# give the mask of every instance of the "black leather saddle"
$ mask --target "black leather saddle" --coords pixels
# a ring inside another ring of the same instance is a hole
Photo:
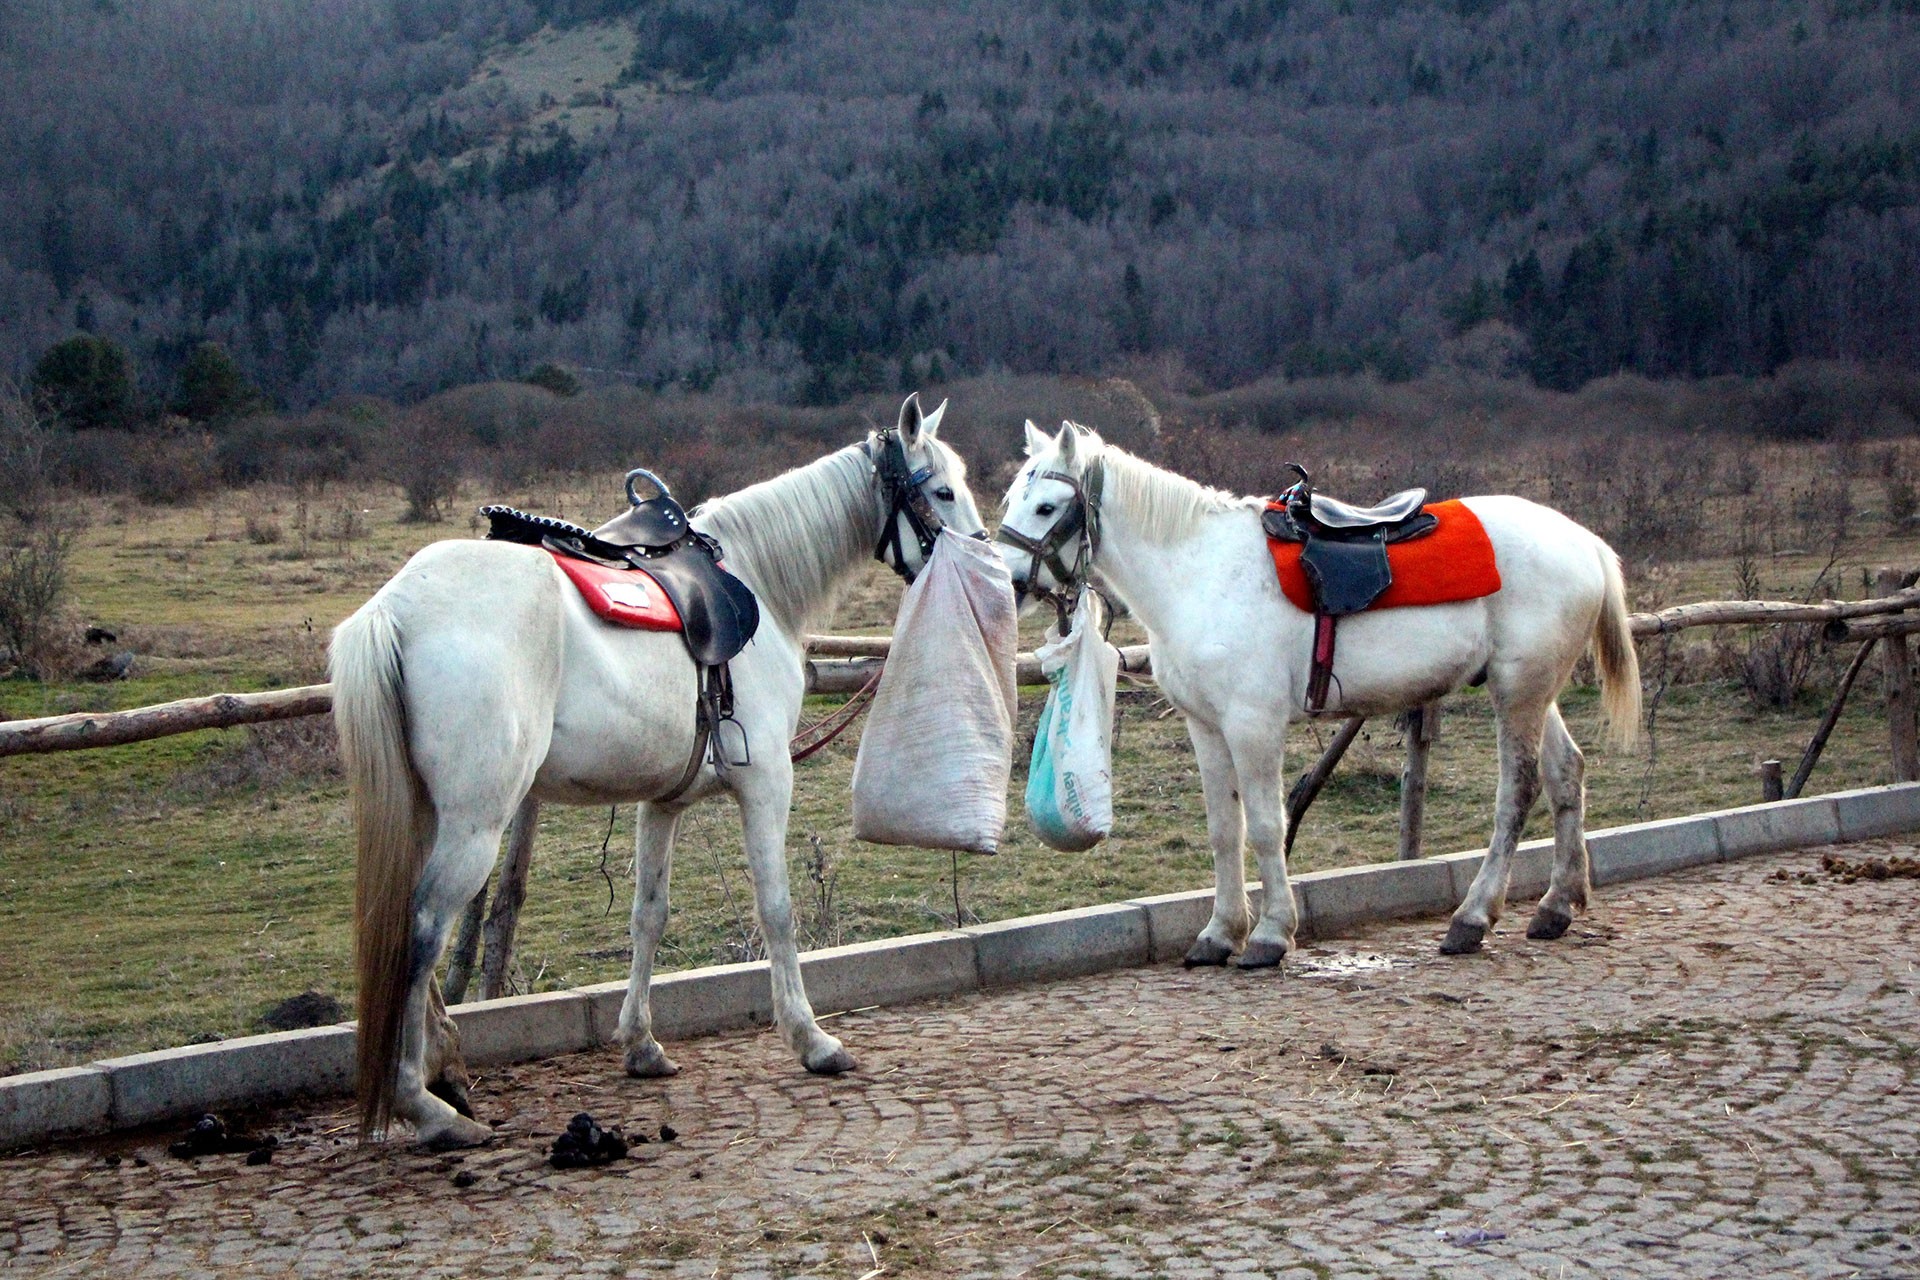
[[[1423,488],[1405,490],[1372,507],[1358,507],[1314,492],[1309,473],[1297,464],[1288,464],[1301,478],[1262,517],[1263,530],[1273,539],[1305,544],[1300,560],[1314,596],[1315,634],[1306,703],[1309,714],[1324,711],[1331,675],[1337,619],[1369,608],[1393,582],[1387,545],[1423,537],[1439,526],[1437,518],[1424,510],[1427,491]]]
[[[490,522],[489,538],[545,547],[551,551],[613,567],[639,569],[661,586],[682,620],[684,640],[694,661],[705,668],[723,665],[740,652],[756,633],[759,620],[758,602],[748,586],[721,566],[722,549],[716,540],[692,528],[682,508],[662,483],[645,471],[636,471],[627,478],[629,510],[591,531],[563,520],[527,514],[509,506],[493,505],[480,509]],[[642,501],[634,491],[634,480],[644,477],[658,490],[654,497]]]
[[[1315,593],[1317,611],[1336,617],[1366,610],[1392,583],[1387,545],[1426,536],[1438,526],[1437,518],[1423,510],[1427,492],[1423,487],[1403,491],[1372,507],[1358,507],[1312,491],[1310,476],[1296,464],[1290,464],[1301,476],[1301,481],[1288,490],[1279,506],[1269,508],[1263,515],[1263,530],[1273,539],[1306,544],[1300,560]]]

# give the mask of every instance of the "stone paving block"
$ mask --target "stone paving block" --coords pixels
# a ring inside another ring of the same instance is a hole
[[[92,1064],[107,1075],[111,1093],[111,1120],[114,1127],[129,1127],[232,1105],[242,1105],[309,1094],[346,1092],[352,1088],[356,1037],[351,1023],[312,1029],[235,1038],[215,1043],[187,1046],[105,1060]]]
[[[1887,786],[1867,788],[1834,793],[1826,797],[1834,802],[1842,839],[1850,840],[1920,831],[1920,783],[1899,783]]]
[[[802,979],[810,1001],[818,1013],[898,1003],[971,990],[979,985],[974,939],[959,931],[944,931],[818,950],[801,955]]]
[[[1147,964],[1150,958],[1147,913],[1133,904],[1119,903],[1039,915],[974,927],[964,931],[975,940],[981,986],[997,986],[1078,976],[1115,968]]]
[[[1649,822],[1588,833],[1593,884],[1601,886],[1723,860],[1718,825],[1709,814]]]
[[[587,998],[580,991],[563,991],[464,1003],[450,1010],[460,1030],[462,1055],[469,1065],[501,1064],[574,1052],[594,1045]]]
[[[1427,858],[1308,873],[1291,879],[1302,918],[1301,937],[1319,938],[1333,937],[1365,920],[1445,913],[1456,903],[1450,866]]]
[[[1718,829],[1723,857],[1728,858],[1833,843],[1841,839],[1836,805],[1829,797],[1812,797],[1750,806],[1695,816],[1702,819],[1711,818]]]
[[[111,1109],[111,1092],[106,1073],[93,1066],[48,1070],[0,1078],[0,1150],[62,1134],[96,1132],[107,1128]]]

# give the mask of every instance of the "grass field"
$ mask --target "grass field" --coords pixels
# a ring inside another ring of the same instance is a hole
[[[325,720],[0,762],[0,1071],[22,1071],[157,1046],[255,1032],[266,1007],[311,988],[350,1002],[351,832]],[[150,508],[119,499],[97,516],[74,561],[73,620],[110,626],[139,657],[133,678],[113,685],[0,681],[0,716],[12,718],[139,705],[197,693],[268,688],[324,680],[324,636],[427,540],[477,533],[477,523],[401,524],[402,501],[387,486],[304,493],[260,487],[181,507]],[[948,854],[855,844],[848,829],[852,735],[799,768],[789,855],[805,943],[819,946],[952,925],[956,893],[966,920],[985,920],[1212,883],[1197,774],[1181,722],[1147,689],[1123,693],[1116,751],[1117,835],[1087,854],[1056,854],[1031,839],[1018,806],[1025,761],[1017,762],[1008,839],[997,858],[961,857],[956,886]],[[1753,801],[1759,759],[1796,759],[1829,697],[1837,658],[1824,655],[1806,693],[1783,710],[1759,710],[1729,675],[1726,641],[1695,632],[1671,647],[1641,646],[1656,714],[1653,752],[1622,757],[1600,743],[1596,690],[1576,683],[1562,702],[1576,737],[1588,747],[1591,827]],[[516,959],[521,989],[547,990],[624,975],[632,813],[601,810],[546,808]],[[709,802],[683,826],[663,968],[691,967],[752,953],[751,898],[731,808]],[[1385,723],[1369,727],[1308,818],[1292,859],[1297,871],[1393,857],[1400,735]],[[1427,848],[1439,852],[1485,845],[1494,783],[1491,716],[1481,691],[1449,698],[1429,784]],[[1637,606],[1734,595],[1742,573],[1772,596],[1803,594],[1829,556],[1774,546],[1757,569],[1705,539],[1697,556],[1634,566]],[[1868,673],[1809,790],[1879,783],[1889,778],[1877,677]],[[616,478],[599,475],[497,493],[469,484],[459,511],[495,498],[583,520],[615,507]],[[1892,535],[1863,506],[1831,578],[1858,594],[1866,565],[1920,563],[1920,538]],[[835,631],[885,631],[899,588],[876,567],[841,609]],[[1311,759],[1325,730],[1296,733],[1289,772]],[[1040,700],[1029,690],[1020,711],[1030,733]],[[809,872],[817,837],[825,873]]]

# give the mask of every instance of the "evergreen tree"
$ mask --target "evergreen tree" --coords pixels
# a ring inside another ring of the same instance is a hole
[[[135,385],[130,361],[124,349],[112,340],[89,334],[79,334],[51,346],[36,363],[28,383],[36,408],[74,428],[101,428],[130,426],[135,415]]]
[[[181,368],[177,395],[172,405],[173,411],[196,423],[218,423],[228,421],[260,405],[263,398],[229,354],[218,342],[206,341],[195,347]]]

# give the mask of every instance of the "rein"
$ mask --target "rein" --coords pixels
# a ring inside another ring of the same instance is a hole
[[[1084,585],[1100,542],[1100,505],[1104,481],[1104,467],[1096,460],[1083,472],[1083,480],[1056,470],[1037,474],[1034,480],[1057,480],[1072,489],[1074,498],[1043,536],[1031,537],[1002,524],[993,539],[1029,553],[1032,559],[1026,581],[1028,592],[1052,605],[1060,619],[1063,635],[1070,607],[1067,602]],[[1039,572],[1043,566],[1051,571],[1057,585],[1051,592],[1039,586]],[[1074,544],[1074,557],[1070,566],[1064,556],[1069,544]]]
[[[910,581],[913,575],[906,571],[907,560],[900,530],[900,517],[904,515],[920,547],[923,561],[931,557],[938,535],[945,525],[925,496],[923,487],[933,474],[931,466],[913,470],[908,464],[904,444],[897,430],[889,427],[877,434],[878,457],[871,442],[866,447],[876,477],[884,489],[891,505],[873,557],[885,564],[888,551],[892,550],[894,571]]]

